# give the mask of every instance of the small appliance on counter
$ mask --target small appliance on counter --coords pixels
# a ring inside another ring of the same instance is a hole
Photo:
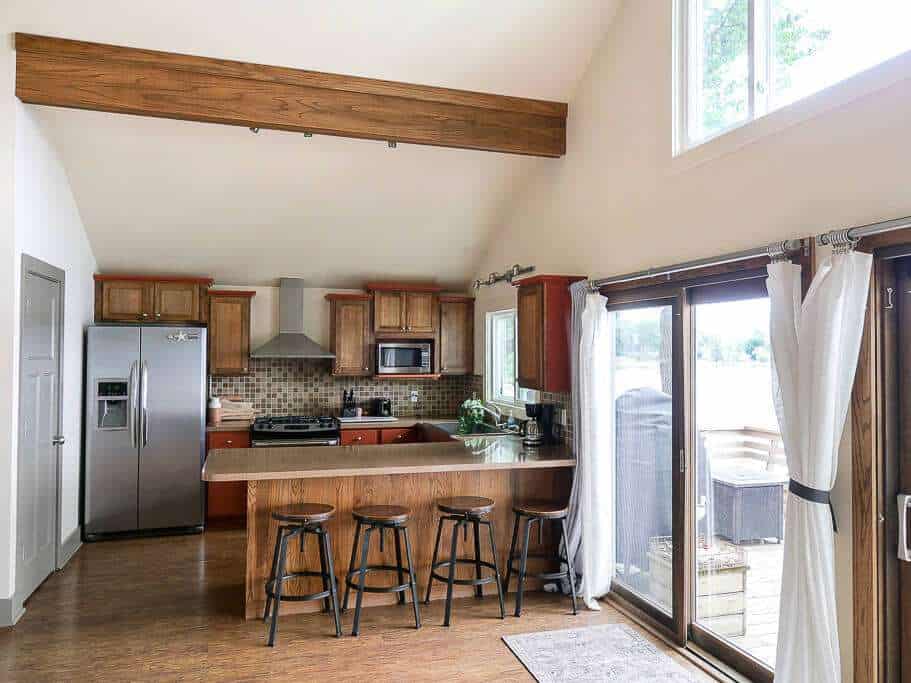
[[[341,417],[358,417],[358,410],[355,404],[354,393],[353,389],[347,391],[343,389],[343,399]]]
[[[373,415],[379,417],[392,417],[392,404],[390,399],[386,398],[373,398]]]
[[[524,445],[533,447],[556,442],[554,431],[554,404],[538,403],[526,403],[526,414],[529,419],[525,424],[525,436],[523,440]]]

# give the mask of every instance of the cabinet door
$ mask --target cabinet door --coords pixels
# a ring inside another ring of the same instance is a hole
[[[150,282],[138,280],[106,280],[101,283],[101,312],[100,319],[110,321],[136,321],[151,320],[153,307],[152,300],[154,285]]]
[[[416,428],[396,428],[394,429],[384,429],[380,430],[380,444],[414,443],[418,441],[418,432]]]
[[[372,430],[341,430],[340,445],[375,445],[379,443],[379,431],[374,429]]]
[[[193,322],[200,320],[199,296],[199,284],[190,282],[154,282],[154,312],[156,320],[174,322]]]
[[[364,376],[373,374],[369,307],[369,299],[348,301],[343,300],[335,301],[333,339],[333,349],[336,356],[334,364],[334,375]]]
[[[213,375],[229,376],[247,374],[249,370],[250,336],[250,297],[212,296],[209,301],[209,320],[208,324],[209,346],[209,373]]]
[[[544,296],[543,283],[518,288],[517,301],[518,363],[518,385],[524,388],[544,391]]]
[[[450,375],[469,374],[473,373],[473,304],[469,302],[441,302],[440,307],[440,367],[441,373]]]
[[[375,330],[379,332],[403,332],[405,327],[404,316],[404,298],[401,292],[377,291],[374,295],[374,308]]]
[[[246,516],[247,483],[243,481],[237,482],[207,482],[207,502],[206,519],[207,523],[237,522],[231,526],[243,527],[242,521]],[[250,431],[218,431],[207,433],[207,450],[230,448],[250,448]]]
[[[434,311],[435,294],[426,292],[406,292],[404,296],[405,302],[405,332],[433,333],[436,329]]]

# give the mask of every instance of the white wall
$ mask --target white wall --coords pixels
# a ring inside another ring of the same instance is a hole
[[[672,159],[672,3],[668,0],[637,0],[624,2],[569,105],[567,154],[560,161],[540,161],[528,183],[518,192],[476,270],[478,278],[513,263],[536,264],[538,272],[607,276],[757,246],[776,240],[820,233],[832,227],[845,227],[911,214],[909,183],[911,83],[911,56],[907,55],[812,99],[815,116],[735,148],[726,135],[700,152]],[[836,538],[839,617],[845,680],[852,678],[850,460],[844,448],[834,497],[840,530]],[[479,290],[477,308],[477,370],[483,369],[483,313],[502,306],[506,291],[499,286]],[[883,88],[852,100],[844,95],[878,78]],[[753,129],[769,128],[771,117]]]
[[[63,167],[41,130],[32,108],[16,102],[15,176],[16,274],[16,302],[18,302],[20,255],[27,254],[65,271],[66,275],[64,310],[64,323],[62,421],[65,443],[61,450],[61,541],[66,539],[77,529],[79,518],[80,465],[81,446],[84,327],[92,322],[94,301],[92,275],[96,270],[96,263]]]

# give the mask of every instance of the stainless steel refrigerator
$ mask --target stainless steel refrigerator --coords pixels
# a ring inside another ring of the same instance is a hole
[[[204,522],[204,487],[200,475],[205,453],[206,329],[186,326],[97,325],[88,327],[86,346],[86,384],[84,488],[84,539],[95,540],[109,534],[164,530],[183,531],[201,530]]]

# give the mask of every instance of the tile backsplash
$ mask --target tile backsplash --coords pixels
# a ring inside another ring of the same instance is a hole
[[[438,380],[376,380],[372,378],[338,377],[332,375],[329,361],[300,359],[250,359],[250,375],[234,377],[209,377],[209,395],[236,396],[241,400],[251,402],[258,415],[286,415],[291,414],[310,415],[321,414],[340,415],[343,390],[354,389],[356,403],[368,414],[372,407],[371,398],[382,397],[391,399],[393,414],[402,417],[447,417],[457,415],[459,405],[482,384],[473,376],[442,377]],[[412,390],[417,392],[418,402],[411,402],[410,397]]]

